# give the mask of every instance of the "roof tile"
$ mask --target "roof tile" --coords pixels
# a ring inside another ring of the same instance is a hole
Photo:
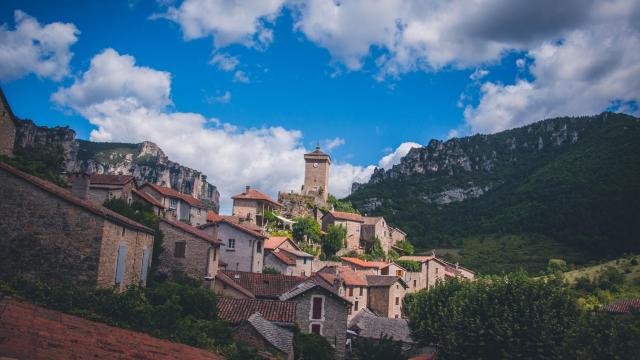
[[[225,298],[220,298],[217,305],[218,317],[233,324],[249,319],[252,314],[258,312],[267,320],[280,323],[294,323],[296,314],[296,302],[274,300],[258,299],[247,299]]]
[[[304,277],[275,274],[266,274],[246,272],[227,270],[223,270],[222,272],[234,281],[252,293],[257,297],[262,298],[277,298],[282,294],[293,287],[307,279]]]

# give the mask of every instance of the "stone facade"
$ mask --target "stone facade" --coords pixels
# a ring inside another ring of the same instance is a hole
[[[196,234],[202,230],[185,228],[186,224],[177,223],[174,221],[164,219],[160,221],[160,229],[163,234],[162,252],[159,260],[158,271],[168,274],[174,274],[178,273],[187,275],[195,279],[207,281],[211,287],[218,270],[219,246],[213,237],[208,234],[206,235],[207,239]]]
[[[319,201],[319,199],[312,196],[299,194],[291,192],[290,193],[280,192],[278,195],[278,202],[282,204],[281,212],[286,218],[305,217],[310,217],[315,219],[320,223],[322,214],[317,208],[317,206],[321,207],[325,207],[328,205],[323,201]]]
[[[116,198],[124,199],[127,203],[131,203],[133,200],[132,190],[135,188],[135,183],[132,181],[120,186],[114,186],[110,187],[100,186],[90,184],[89,189],[88,198],[96,203],[103,204],[106,200]]]
[[[270,211],[279,210],[282,206],[267,195],[248,186],[246,186],[245,192],[236,195],[232,197],[233,201],[232,216],[246,219],[252,221],[259,226],[265,226],[266,224],[265,214]]]
[[[311,333],[311,324],[320,324],[320,334],[335,348],[336,354],[336,359],[344,359],[345,355],[345,350],[348,310],[350,306],[347,302],[323,289],[317,287],[289,300],[297,303],[296,310],[296,322],[302,333]],[[314,297],[323,298],[323,309],[321,319],[312,319],[312,302]]]
[[[249,322],[244,322],[233,330],[231,336],[235,342],[240,343],[263,352],[270,353],[272,354],[272,359],[282,359],[293,360],[293,352],[286,354],[272,346]]]
[[[380,240],[381,247],[387,254],[391,249],[391,248],[395,243],[392,238],[392,234],[388,225],[383,217],[363,217],[364,222],[361,228],[361,239],[363,243],[363,246],[372,247],[376,237]]]
[[[391,318],[402,318],[402,301],[405,294],[405,287],[398,281],[396,283],[390,286],[381,286],[369,287],[369,293],[368,306],[376,315]]]
[[[24,274],[40,278],[49,283],[70,283],[83,286],[111,287],[115,285],[115,274],[118,261],[118,250],[120,245],[125,245],[127,250],[120,288],[141,281],[141,276],[147,272],[142,269],[144,251],[147,250],[146,264],[150,267],[153,244],[153,232],[94,203],[77,198],[65,189],[26,174],[0,163],[0,218],[0,246],[4,249],[0,258],[0,274],[11,275]]]
[[[352,251],[361,252],[363,251],[363,247],[360,242],[361,236],[361,229],[362,221],[336,218],[332,213],[327,213],[322,219],[322,230],[327,231],[330,225],[343,226],[347,230],[346,232],[345,247],[342,252],[347,252]]]
[[[331,164],[331,160],[329,156],[321,151],[319,147],[317,147],[314,152],[308,153],[304,155],[305,163],[305,173],[304,184],[302,188],[302,193],[305,195],[310,195],[321,198],[325,201],[327,200],[329,192],[329,172]]]
[[[245,230],[239,225],[232,224],[226,221],[221,221],[201,226],[201,229],[211,235],[217,234],[217,239],[221,241],[223,245],[220,252],[220,261],[226,263],[229,270],[252,272],[261,273],[264,265],[264,242],[267,237],[265,236],[254,234],[250,231]]]
[[[8,156],[12,158],[16,136],[17,121],[14,116],[1,88],[0,89],[0,156]]]

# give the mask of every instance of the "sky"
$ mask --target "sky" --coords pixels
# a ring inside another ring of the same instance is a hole
[[[640,0],[568,0],[562,1],[458,0],[189,0],[57,1],[3,0],[0,4],[0,83],[17,116],[48,126],[71,126],[82,140],[125,142],[154,141],[171,159],[204,172],[221,193],[223,212],[229,209],[229,197],[250,185],[276,197],[278,191],[299,190],[303,179],[303,154],[319,144],[333,159],[329,190],[340,198],[348,195],[353,181],[366,182],[375,167],[391,168],[413,147],[427,144],[430,140],[497,132],[551,117],[589,115],[608,110],[639,115],[640,87]]]

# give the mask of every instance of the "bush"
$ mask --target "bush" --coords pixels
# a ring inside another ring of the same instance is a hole
[[[640,349],[640,313],[633,313],[626,316],[622,316],[601,312],[585,312],[580,318],[576,325],[569,330],[564,340],[565,358],[590,360],[594,359],[630,359],[636,357]]]
[[[374,240],[374,242],[373,246],[369,249],[367,249],[367,254],[370,255],[373,260],[383,260],[387,257],[381,245],[381,243],[380,239],[376,236]]]
[[[413,255],[414,253],[414,248],[412,244],[408,241],[404,240],[405,241],[400,241],[395,244],[396,247],[400,248],[402,253],[405,255]]]
[[[292,227],[293,238],[297,241],[303,241],[307,240],[316,243],[320,241],[321,231],[320,225],[315,219],[308,217],[298,217],[293,219],[295,222]]]
[[[38,144],[22,149],[15,149],[13,158],[9,158],[5,156],[0,157],[0,160],[18,169],[35,176],[51,182],[59,186],[65,187],[67,183],[60,175],[64,170],[64,148],[60,145],[43,145]]]
[[[417,261],[409,260],[397,260],[395,263],[410,272],[420,272],[421,270],[421,263]]]
[[[319,335],[310,333],[311,334],[302,334],[297,327],[294,330],[294,358],[297,360],[330,360],[334,359],[335,351],[329,342],[323,337]]]
[[[265,274],[281,274],[281,272],[274,268],[270,267],[264,267],[262,273]]]
[[[547,267],[547,273],[552,274],[558,272],[565,272],[567,269],[567,262],[561,259],[549,259]]]
[[[330,194],[328,196],[327,202],[332,205],[335,211],[345,212],[350,213],[360,213],[354,207],[350,201],[339,200],[334,196]]]
[[[400,360],[408,358],[402,354],[402,342],[393,340],[393,338],[386,335],[383,335],[381,339],[375,340],[364,338],[359,338],[354,341],[352,356],[352,359],[359,360]]]

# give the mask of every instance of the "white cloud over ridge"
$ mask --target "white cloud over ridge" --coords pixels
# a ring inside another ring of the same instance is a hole
[[[32,73],[42,78],[47,78],[58,81],[65,77],[69,74],[69,63],[73,55],[69,48],[75,43],[80,32],[73,24],[57,22],[47,24],[43,26],[33,17],[17,9],[14,13],[15,23],[15,30],[11,31],[6,24],[0,25],[0,80],[8,81],[17,79]]]
[[[221,207],[224,212],[230,209],[230,196],[241,191],[247,185],[260,189],[274,196],[280,191],[299,190],[303,182],[304,161],[303,154],[308,151],[302,144],[303,134],[297,130],[291,130],[276,126],[270,127],[241,129],[236,126],[196,113],[170,111],[171,77],[169,73],[138,65],[132,56],[120,54],[112,49],[107,49],[93,57],[89,68],[69,87],[61,88],[51,96],[56,104],[75,110],[97,128],[91,132],[91,141],[141,142],[147,140],[157,143],[173,160],[202,171],[208,175],[208,180],[219,188],[221,195]],[[373,171],[373,166],[363,167],[340,162],[333,164],[330,175],[330,192],[341,198],[348,195],[353,181],[366,182]],[[334,147],[345,141],[339,138],[331,140]]]
[[[399,164],[402,158],[413,148],[419,148],[423,145],[413,142],[405,142],[400,144],[396,149],[385,156],[379,161],[378,166],[386,170],[392,169],[393,165]]]

